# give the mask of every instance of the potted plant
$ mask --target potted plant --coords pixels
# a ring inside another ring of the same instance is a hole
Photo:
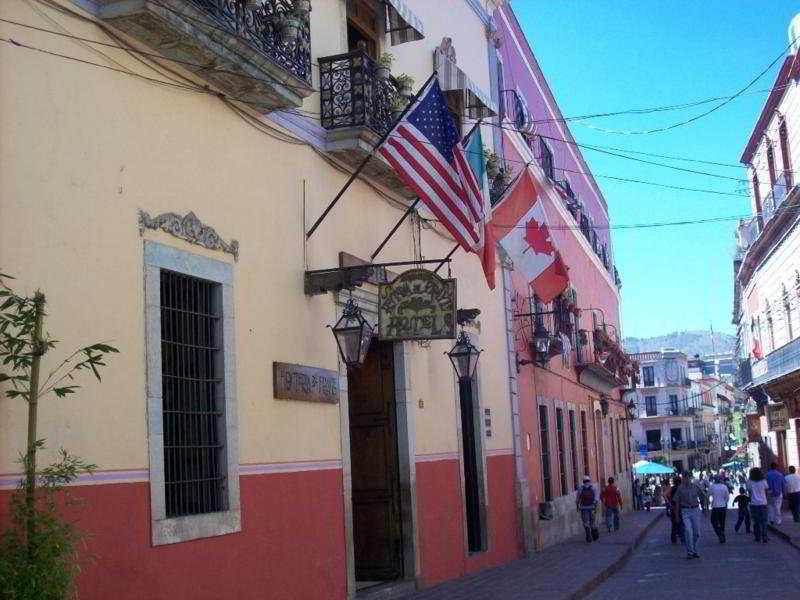
[[[396,95],[391,98],[390,103],[390,108],[392,115],[393,122],[396,123],[400,118],[408,103],[408,99],[400,95]]]
[[[412,95],[411,89],[414,83],[414,78],[407,74],[403,73],[396,77],[395,80],[400,95],[407,97],[411,97]]]
[[[295,14],[301,17],[307,17],[311,10],[311,0],[294,0],[294,4],[293,6]]]
[[[300,29],[302,25],[302,20],[297,14],[291,13],[286,13],[280,17],[279,25],[283,42],[289,44],[294,44],[298,38]]]
[[[391,72],[391,65],[393,61],[393,56],[391,53],[383,52],[376,62],[376,77],[380,79],[389,79]]]
[[[499,159],[497,155],[493,152],[489,151],[485,146],[484,148],[484,154],[486,158],[487,177],[492,180],[498,175],[499,169]]]

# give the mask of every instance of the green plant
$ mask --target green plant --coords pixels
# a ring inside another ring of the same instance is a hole
[[[391,96],[390,105],[390,110],[394,112],[400,112],[404,110],[408,103],[408,99],[404,97],[399,95]]]
[[[415,81],[413,77],[407,74],[403,73],[394,78],[399,88],[404,89],[410,90],[412,87]]]
[[[72,383],[78,371],[90,371],[100,381],[99,368],[105,366],[105,355],[119,351],[110,345],[99,343],[79,348],[59,363],[40,384],[41,360],[45,353],[54,348],[58,341],[42,334],[45,311],[45,295],[37,291],[31,298],[17,294],[5,283],[13,277],[0,273],[0,382],[5,384],[3,395],[10,399],[22,398],[28,405],[27,447],[20,459],[26,473],[11,501],[11,521],[7,530],[0,535],[0,588],[5,599],[60,599],[68,595],[78,568],[77,551],[80,535],[71,523],[64,521],[58,510],[61,487],[95,466],[69,454],[62,449],[59,461],[37,471],[37,452],[45,447],[45,440],[37,438],[37,421],[39,399],[51,393],[60,399],[75,393],[79,386]]]
[[[384,51],[376,61],[378,66],[381,67],[387,68],[391,67],[394,58],[392,54]]]

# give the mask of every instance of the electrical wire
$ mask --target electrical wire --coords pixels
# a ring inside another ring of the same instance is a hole
[[[790,49],[796,40],[792,39],[788,45],[784,47],[779,55],[746,85],[733,95],[710,109],[693,117],[665,126],[648,130],[634,131],[620,131],[603,128],[579,121],[574,121],[584,126],[607,133],[626,135],[642,135],[665,132],[694,122],[711,114],[729,103],[743,94],[751,87],[778,62],[785,57],[786,51]]]
[[[720,100],[728,102],[746,93],[761,93],[770,92],[773,88],[745,92],[741,90],[735,94],[727,96],[717,96],[704,99],[669,105],[595,113],[567,117],[540,119],[533,119],[534,123],[581,121],[589,119],[632,114],[644,114],[684,109]],[[251,44],[252,40],[229,29],[205,20],[197,18],[154,0],[150,0],[155,4],[177,15],[211,28],[222,31]],[[296,86],[275,80],[266,80],[253,76],[221,69],[214,69],[217,71],[232,74],[264,83],[275,84],[291,87],[308,89],[304,86]],[[100,23],[47,0],[33,0],[53,8],[96,24]],[[207,66],[189,62],[139,50],[131,50],[138,53],[198,68],[207,68]],[[0,19],[0,21],[57,35],[64,35],[54,31],[6,19]],[[69,36],[86,42],[124,49],[120,46],[76,36]],[[318,66],[318,63],[312,61],[313,66]],[[312,87],[313,92],[321,91]]]
[[[123,50],[129,53],[134,53],[149,57],[171,61],[186,66],[202,69],[208,66],[170,58],[125,46],[100,41],[73,35],[65,32],[58,32],[32,25],[6,19],[0,19],[0,21],[43,32],[66,37],[88,43],[92,43]],[[630,160],[636,160],[635,158],[614,154],[613,151],[626,152],[626,150],[578,143],[572,140],[567,140],[548,136],[540,135],[540,137],[554,141],[570,144]],[[614,113],[599,113],[590,116],[606,116],[610,114],[622,114],[626,112],[639,113],[656,111],[679,107],[692,106],[713,101],[720,98],[732,98],[736,96],[720,97],[676,105],[643,109],[631,109],[627,111],[618,111]],[[638,160],[645,163],[690,173],[725,179],[729,179],[745,183],[749,183],[747,179],[738,178],[677,167],[651,161]],[[96,25],[106,33],[112,35],[110,31],[101,23],[47,0],[34,0],[46,5]],[[270,81],[244,75],[221,69],[217,69],[218,71],[245,77],[264,83],[274,84],[282,82]],[[263,104],[229,96],[230,99],[257,106],[265,107]],[[501,124],[485,123],[487,125],[498,127],[511,131],[523,132],[515,128],[511,128]],[[295,110],[294,114],[317,115],[321,114],[308,111],[301,111]],[[665,157],[680,160],[693,160],[680,157]],[[171,8],[156,2],[160,6],[176,12]],[[571,120],[585,117],[569,117],[564,120]],[[193,19],[198,20],[183,13],[175,13]],[[202,21],[209,26],[213,26],[212,24]],[[107,55],[103,55],[106,59],[111,60]],[[697,161],[701,162],[712,162],[710,161]]]

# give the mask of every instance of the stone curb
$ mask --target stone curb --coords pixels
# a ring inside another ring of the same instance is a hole
[[[800,538],[793,538],[788,534],[776,527],[768,524],[768,529],[775,535],[779,537],[798,550],[800,550]]]
[[[568,600],[579,600],[585,598],[604,582],[622,568],[632,556],[635,549],[639,546],[653,526],[666,514],[662,512],[652,520],[645,526],[619,558],[610,565],[601,571],[591,580],[583,585],[576,591],[564,597]]]

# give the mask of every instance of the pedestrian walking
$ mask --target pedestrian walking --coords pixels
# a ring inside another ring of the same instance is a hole
[[[756,542],[760,542],[767,543],[767,483],[760,468],[754,467],[750,471],[747,487],[750,498],[750,510],[753,523],[753,529]]]
[[[726,543],[725,532],[725,526],[727,511],[728,500],[730,492],[727,486],[723,481],[721,476],[717,476],[710,488],[711,502],[711,524],[721,543]]]
[[[641,510],[642,508],[641,486],[638,480],[634,479],[633,482],[634,507],[634,510]]]
[[[597,504],[597,499],[594,487],[591,482],[591,478],[587,475],[583,479],[583,484],[576,494],[576,505],[577,509],[580,513],[582,522],[585,530],[586,542],[589,543],[600,537],[595,524],[595,512]]]
[[[795,466],[789,466],[789,474],[785,476],[784,485],[785,483],[785,492],[788,499],[794,522],[800,522],[800,475],[797,474]]]
[[[734,499],[734,503],[737,505],[738,509],[737,521],[734,529],[737,533],[740,527],[744,522],[747,535],[750,534],[751,528],[751,522],[749,508],[750,499],[746,492],[747,492],[746,488],[743,486],[739,488],[739,494]]]
[[[652,504],[653,498],[653,494],[650,482],[646,482],[642,487],[642,502],[646,511],[650,512]]]
[[[675,492],[681,482],[680,476],[675,476],[672,481],[672,485],[668,487],[665,493],[666,509],[667,515],[671,523],[670,539],[672,544],[676,544],[679,538],[684,543],[683,529],[680,516],[680,506],[675,501]]]
[[[622,496],[620,491],[615,484],[614,477],[608,477],[608,484],[602,492],[600,497],[605,508],[606,525],[609,533],[611,533],[613,524],[613,531],[618,531],[620,526],[620,511],[622,503]]]
[[[770,524],[781,524],[782,520],[781,515],[781,511],[785,485],[785,480],[784,476],[777,468],[777,463],[772,462],[766,477],[768,489],[768,519]]]
[[[697,551],[697,542],[699,538],[699,521],[698,508],[702,508],[703,515],[705,511],[705,495],[701,487],[692,480],[691,472],[685,471],[681,483],[673,495],[675,501],[679,506],[684,532],[684,541],[687,552],[687,559],[699,558]]]

